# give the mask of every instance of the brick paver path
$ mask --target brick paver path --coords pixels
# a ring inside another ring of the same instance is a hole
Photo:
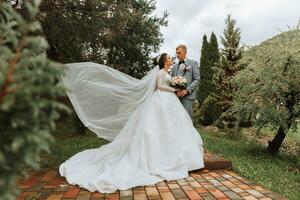
[[[253,200],[257,199],[261,200],[282,199],[286,199],[279,195],[263,188],[244,178],[232,171],[226,170],[206,170],[191,172],[189,177],[175,181],[164,181],[154,185],[142,187],[136,187],[132,189],[119,191],[112,194],[102,194],[98,192],[93,193],[81,188],[67,184],[66,180],[59,175],[57,171],[52,170],[48,171],[29,172],[29,177],[25,180],[19,180],[17,185],[21,192],[17,199],[22,200],[28,199],[49,200],[115,200],[119,199],[124,200],[160,200],[172,200],[177,199],[182,200],[186,200],[190,199],[195,200],[202,199],[209,200],[218,199],[222,200],[229,199],[238,199]]]

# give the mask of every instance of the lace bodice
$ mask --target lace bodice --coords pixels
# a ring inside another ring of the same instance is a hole
[[[157,77],[157,89],[161,91],[172,92],[176,91],[175,90],[175,88],[169,86],[169,82],[171,79],[171,75],[165,72],[163,71],[165,70],[160,70],[159,72],[158,70]]]

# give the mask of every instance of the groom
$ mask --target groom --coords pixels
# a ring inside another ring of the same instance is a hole
[[[191,118],[192,120],[193,106],[193,102],[196,98],[196,89],[200,81],[200,75],[198,67],[198,62],[187,58],[186,56],[187,52],[187,47],[184,45],[178,45],[176,49],[176,55],[179,61],[179,62],[174,65],[171,72],[171,76],[173,77],[177,76],[181,76],[185,77],[187,81],[187,85],[186,89],[180,90],[177,92],[177,96],[179,97],[182,104],[187,111]]]

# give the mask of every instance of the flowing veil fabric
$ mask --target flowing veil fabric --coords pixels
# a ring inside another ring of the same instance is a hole
[[[74,63],[66,64],[66,72],[62,79],[67,89],[67,94],[76,112],[83,124],[99,137],[112,141],[120,132],[133,112],[144,102],[151,97],[155,90],[156,84],[156,75],[159,69],[158,66],[148,72],[148,74],[141,79],[136,79],[119,71],[101,64],[90,62],[81,62],[79,63]]]

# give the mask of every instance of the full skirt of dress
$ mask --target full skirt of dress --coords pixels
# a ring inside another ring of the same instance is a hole
[[[151,185],[164,180],[175,180],[184,178],[188,176],[188,171],[199,169],[204,167],[203,157],[204,155],[201,136],[194,127],[191,119],[179,100],[174,93],[156,90],[148,101],[140,105],[131,116],[120,133],[112,142],[95,149],[86,150],[78,153],[60,165],[59,170],[60,174],[65,177],[70,184],[78,185],[92,192],[97,191],[104,193],[112,193],[118,190],[125,190],[137,186]]]

